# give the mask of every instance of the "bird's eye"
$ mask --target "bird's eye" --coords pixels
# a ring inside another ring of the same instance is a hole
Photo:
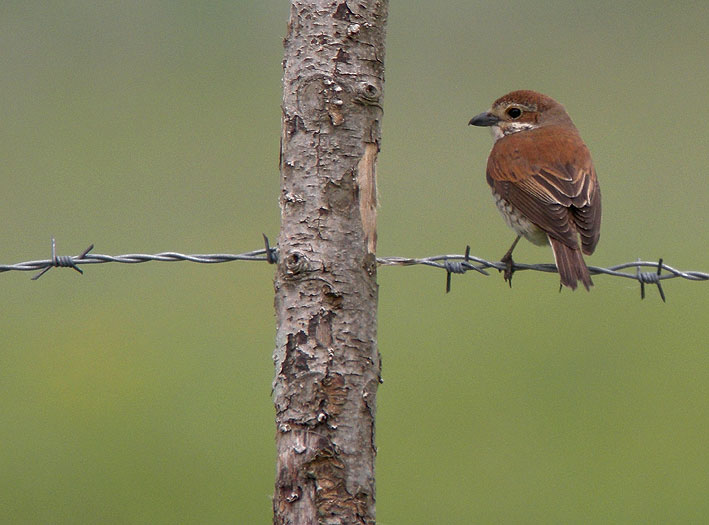
[[[507,114],[510,118],[515,119],[521,116],[522,112],[519,108],[515,107],[510,107],[506,112]]]

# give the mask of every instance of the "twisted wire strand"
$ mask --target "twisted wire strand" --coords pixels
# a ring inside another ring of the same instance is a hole
[[[0,265],[0,273],[11,271],[40,271],[31,280],[37,280],[53,267],[69,267],[83,275],[83,270],[78,266],[85,264],[118,263],[136,264],[152,261],[167,262],[188,261],[197,263],[210,264],[237,261],[266,261],[273,264],[277,259],[276,250],[270,247],[268,239],[264,234],[265,248],[239,254],[184,254],[176,252],[163,252],[156,254],[127,254],[114,256],[99,254],[88,254],[94,247],[93,243],[78,256],[61,256],[56,254],[56,242],[54,238],[51,239],[51,259],[27,261],[9,265]]]
[[[36,260],[7,265],[0,265],[0,273],[10,271],[35,271],[44,269],[48,267],[62,267],[76,265],[110,263],[121,263],[134,264],[152,261],[167,262],[188,261],[198,263],[210,264],[237,261],[267,261],[266,250],[260,249],[240,254],[184,254],[176,252],[163,252],[155,254],[131,254],[117,255],[91,254],[83,257],[75,256],[61,256],[57,258],[57,263],[63,261],[72,261],[64,264],[55,264],[53,259]]]
[[[450,262],[457,261],[465,261],[465,256],[457,254],[448,254],[420,258],[398,257],[383,257],[377,258],[378,264],[385,266],[401,266],[424,265],[449,270],[451,267]],[[644,268],[649,267],[657,270],[659,261],[639,261],[623,263],[606,268],[595,266],[587,266],[592,275],[602,274],[632,279],[638,281],[642,279],[637,273],[630,273],[618,271],[628,268]],[[709,273],[694,271],[681,271],[662,262],[661,269],[669,273],[659,275],[660,280],[679,278],[695,281],[709,281]],[[517,271],[529,270],[550,273],[558,273],[556,266],[550,263],[527,264],[514,261],[512,270]],[[506,267],[506,263],[491,261],[471,255],[467,259],[476,263],[480,266],[470,268],[478,271],[490,268],[503,271]],[[654,275],[658,275],[654,272],[645,272]],[[452,271],[454,273],[465,273]]]

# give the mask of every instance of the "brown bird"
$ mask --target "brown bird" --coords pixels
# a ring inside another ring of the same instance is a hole
[[[563,106],[549,97],[533,91],[521,90],[511,92],[496,100],[489,111],[479,114],[470,120],[469,125],[490,127],[495,141],[487,162],[487,182],[491,187],[498,208],[508,224],[518,235],[508,251],[502,259],[507,265],[503,278],[511,283],[513,268],[512,253],[521,236],[538,245],[551,244],[562,285],[576,290],[578,280],[589,290],[593,283],[581,252],[588,255],[592,254],[600,237],[601,207],[600,190],[590,153]]]

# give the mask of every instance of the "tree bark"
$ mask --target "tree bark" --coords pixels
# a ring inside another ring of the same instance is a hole
[[[377,294],[376,273],[376,162],[380,142],[381,100],[384,78],[385,31],[388,5],[387,0],[293,0],[285,41],[280,169],[281,173],[281,229],[278,242],[278,264],[274,286],[277,328],[273,393],[276,412],[277,469],[273,504],[275,524],[375,524],[374,423],[377,390],[380,379],[380,360],[376,337]]]

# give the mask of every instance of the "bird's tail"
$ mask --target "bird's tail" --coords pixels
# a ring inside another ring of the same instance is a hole
[[[576,248],[572,248],[561,242],[549,236],[549,240],[553,250],[555,260],[560,276],[561,284],[575,290],[577,287],[577,282],[580,280],[588,291],[593,285],[588,268],[587,268],[580,249]]]

